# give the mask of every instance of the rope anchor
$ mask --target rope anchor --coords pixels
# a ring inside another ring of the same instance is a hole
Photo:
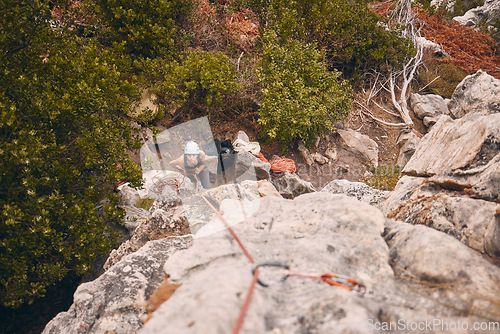
[[[330,273],[326,273],[322,274],[310,272],[297,272],[291,271],[289,266],[287,264],[278,262],[262,262],[254,265],[252,271],[252,275],[255,275],[255,271],[260,267],[279,267],[284,269],[285,271],[284,275],[277,281],[282,282],[291,276],[315,279],[319,279],[331,285],[343,288],[349,291],[353,291],[363,295],[366,293],[366,287],[358,282],[354,279],[350,277],[338,274]],[[257,283],[263,287],[267,287],[271,284],[276,282],[276,281],[269,283],[265,283],[258,279],[257,278]]]

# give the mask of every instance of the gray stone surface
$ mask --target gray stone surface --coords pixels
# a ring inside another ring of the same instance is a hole
[[[384,191],[372,188],[364,183],[360,182],[351,182],[344,179],[334,180],[327,184],[320,192],[327,192],[333,194],[342,194],[347,196],[356,198],[356,199],[374,206],[378,207],[384,202],[386,198],[390,193],[389,191]]]
[[[416,93],[412,93],[410,97],[410,105],[416,117],[423,120],[425,125],[428,127],[430,127],[436,123],[442,115],[448,115],[450,114],[448,106],[449,99],[445,99],[438,95],[433,94],[421,95]]]
[[[367,162],[376,168],[378,165],[378,147],[377,143],[366,135],[362,134],[351,129],[345,130],[340,130],[340,128],[337,132],[339,136],[339,143],[345,147],[349,150],[360,156]]]
[[[188,247],[193,239],[189,237],[164,239],[150,242],[136,252],[124,258],[96,280],[80,285],[74,295],[74,303],[67,312],[61,312],[45,326],[43,334],[79,333],[137,333],[143,325],[141,318],[146,312],[146,301],[164,278],[162,267],[165,260],[175,252]]]
[[[424,226],[414,226],[386,219],[378,209],[348,197],[323,193],[301,195],[292,201],[275,198],[264,199],[266,210],[260,211],[245,223],[235,226],[235,231],[257,262],[266,261],[277,261],[289,264],[293,271],[331,272],[352,276],[367,286],[367,293],[363,296],[309,278],[289,277],[285,282],[277,282],[266,288],[256,286],[243,326],[242,333],[368,333],[370,321],[424,321],[439,318],[451,321],[478,321],[478,317],[500,311],[498,305],[491,299],[491,295],[500,293],[500,269],[469,248],[448,235]],[[160,333],[229,333],[233,327],[250,284],[252,266],[226,230],[205,238],[195,239],[191,248],[176,253],[165,262],[164,271],[170,275],[169,281],[183,284],[172,297],[163,303],[141,330],[141,334]],[[274,272],[261,268],[259,278],[272,280],[281,277],[283,271]]]
[[[416,151],[403,170],[408,176],[402,178],[384,204],[386,213],[391,217],[408,223],[427,225],[452,236],[479,252],[494,256],[500,256],[500,221],[499,217],[500,201],[500,113],[483,116],[473,112],[457,120],[444,117],[423,137]]]
[[[302,194],[309,193],[317,191],[316,190],[313,185],[309,182],[302,179],[295,173],[284,172],[282,176],[276,178],[272,178],[272,182],[275,187],[281,195],[285,198],[291,199]]]
[[[257,180],[269,180],[270,176],[269,172],[271,167],[270,163],[265,162],[257,158],[256,156],[249,152],[241,151],[236,154],[235,167],[236,179]]]
[[[500,113],[500,80],[496,79],[482,70],[478,70],[477,72],[464,78],[457,86],[448,105],[451,115],[455,118],[460,118],[469,113],[480,113],[484,115],[496,113]]]
[[[454,21],[458,22],[463,25],[474,28],[478,28],[481,23],[485,23],[490,27],[495,25],[496,21],[500,16],[500,0],[486,0],[483,5],[469,10],[462,16],[458,16],[453,18]]]
[[[400,134],[397,140],[397,145],[399,149],[399,154],[396,163],[397,165],[402,167],[409,161],[411,157],[414,153],[420,141],[420,139],[414,131],[405,131]]]

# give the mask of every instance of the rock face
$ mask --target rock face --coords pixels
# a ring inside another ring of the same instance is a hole
[[[424,124],[428,127],[430,127],[436,123],[439,118],[443,115],[449,115],[450,113],[448,109],[448,103],[450,100],[442,98],[441,96],[433,94],[422,95],[415,93],[410,95],[410,105],[415,114],[416,117],[423,120]]]
[[[453,120],[448,117],[441,118],[427,135],[423,137],[416,151],[403,170],[407,177],[402,178],[386,202],[386,210],[390,217],[413,224],[424,224],[451,235],[477,251],[494,256],[500,256],[500,197],[500,113],[485,116],[477,113],[467,115],[457,120]]]
[[[425,226],[416,226],[388,220],[375,208],[351,198],[323,193],[301,195],[293,201],[275,198],[264,198],[266,210],[259,212],[245,223],[235,225],[235,231],[257,262],[278,262],[288,264],[292,271],[332,272],[351,276],[366,285],[367,292],[364,296],[309,278],[289,277],[266,288],[259,286],[255,288],[243,326],[242,333],[366,333],[385,322],[397,322],[401,319],[410,322],[430,321],[437,318],[456,323],[478,321],[478,317],[500,311],[491,296],[500,294],[500,269],[472,250],[451,237]],[[163,303],[141,330],[142,334],[159,333],[229,333],[235,323],[252,278],[252,266],[226,230],[194,241],[192,247],[178,252],[167,259],[164,269],[172,283],[183,283],[170,299]],[[259,279],[277,281],[285,271],[261,266]],[[426,332],[440,331],[440,326]]]
[[[448,105],[451,115],[455,118],[459,118],[468,113],[480,113],[485,114],[500,113],[500,80],[496,79],[485,72],[479,70],[474,74],[467,76],[456,88]]]
[[[344,179],[332,181],[325,186],[321,191],[333,194],[342,194],[347,196],[356,198],[356,199],[374,206],[379,207],[390,193],[389,191],[384,191],[372,188],[364,183],[358,182],[351,182]]]
[[[409,161],[411,157],[414,153],[420,141],[420,139],[414,131],[402,131],[399,136],[397,140],[397,145],[399,149],[399,154],[396,163],[397,165],[402,167]]]
[[[80,285],[74,295],[74,302],[68,311],[58,314],[52,321],[48,323],[43,332],[45,334],[78,333],[137,333],[143,325],[141,318],[146,312],[146,301],[164,278],[162,267],[165,260],[176,251],[187,248],[192,241],[191,237],[181,237],[148,242],[147,244],[136,252],[127,256],[101,276],[92,282],[85,283]]]
[[[351,151],[361,156],[369,163],[376,168],[378,165],[378,146],[376,142],[371,139],[367,136],[355,131],[351,129],[345,130],[337,130],[340,138],[340,143]]]
[[[273,178],[272,181],[273,184],[282,197],[292,199],[302,194],[314,192],[317,191],[311,183],[301,179],[297,174],[293,173],[285,172],[283,175],[277,178]]]
[[[458,16],[453,18],[453,20],[458,22],[463,25],[470,27],[476,28],[479,24],[483,22],[490,26],[493,26],[500,15],[500,0],[485,0],[484,5],[470,10],[466,12],[463,16]]]

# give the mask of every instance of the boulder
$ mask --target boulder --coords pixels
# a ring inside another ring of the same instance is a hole
[[[135,206],[140,197],[139,191],[137,189],[130,187],[128,183],[126,183],[116,188],[119,194],[119,205],[122,206]]]
[[[302,194],[314,192],[317,191],[311,183],[301,179],[298,175],[294,173],[285,172],[282,176],[272,179],[273,184],[282,197],[286,198],[291,199]]]
[[[389,217],[413,224],[424,224],[451,235],[477,251],[494,256],[500,256],[500,222],[498,216],[500,205],[500,113],[483,116],[473,112],[455,121],[445,115],[422,139],[414,154],[403,170],[403,174],[408,175],[401,179],[385,203],[385,210]]]
[[[311,166],[314,162],[314,159],[309,150],[307,149],[302,141],[299,141],[298,146],[298,150],[307,166]]]
[[[486,0],[483,5],[469,10],[462,16],[458,16],[453,18],[453,20],[459,23],[468,27],[475,28],[479,27],[480,23],[484,23],[489,26],[494,26],[500,16],[500,0]]]
[[[397,145],[399,148],[399,153],[396,164],[401,167],[405,165],[409,161],[411,157],[414,153],[420,141],[420,139],[414,131],[402,131],[397,140]]]
[[[351,129],[346,130],[342,130],[338,129],[337,132],[339,136],[339,140],[340,144],[346,147],[347,149],[360,156],[367,162],[376,168],[378,165],[378,147],[377,143],[366,135],[360,133]]]
[[[314,160],[315,161],[321,165],[325,164],[329,162],[329,160],[328,158],[324,156],[319,153],[315,152],[316,153],[312,153],[311,156]]]
[[[149,212],[140,217],[142,219],[137,219],[137,224],[130,239],[121,244],[118,249],[113,250],[107,260],[103,267],[106,271],[124,257],[138,250],[142,247],[149,241],[162,239],[171,236],[176,236],[185,235],[190,233],[189,223],[186,219],[183,207],[178,205],[178,202],[164,202],[156,200],[151,207]],[[141,211],[133,210],[136,214]]]
[[[76,333],[137,333],[143,325],[142,318],[146,313],[146,301],[164,279],[162,267],[167,258],[177,251],[187,248],[192,240],[189,236],[180,238],[172,238],[148,242],[144,247],[124,258],[96,280],[81,284],[74,294],[74,302],[68,311],[60,313],[47,324],[43,332],[45,334]]]
[[[282,197],[280,194],[271,182],[267,180],[260,180],[262,181],[258,181],[258,189],[260,196],[265,197],[265,196],[269,196]]]
[[[347,180],[343,179],[334,180],[327,184],[321,191],[334,194],[343,194],[347,196],[356,198],[356,199],[374,206],[379,207],[383,203],[385,199],[390,193],[389,191],[384,191],[373,188],[361,182],[351,182]]]
[[[500,111],[500,80],[493,77],[479,69],[475,74],[469,75],[462,80],[457,86],[448,105],[452,117],[456,118],[460,118],[469,113],[480,113],[484,115],[488,114],[499,113]]]
[[[438,95],[432,94],[422,95],[415,93],[410,95],[410,105],[416,117],[423,120],[425,125],[428,127],[430,127],[437,122],[441,115],[449,115],[448,105],[449,99],[445,99]]]
[[[236,154],[235,165],[235,172],[237,181],[244,180],[270,180],[270,172],[271,164],[267,162],[261,160],[251,153],[246,151],[242,151]]]
[[[500,257],[500,220],[497,215],[500,205],[496,203],[457,195],[444,191],[440,187],[430,183],[425,183],[413,191],[409,199],[405,201],[397,208],[390,213],[387,217],[415,224],[423,224],[450,235],[472,248],[484,254]]]
[[[426,39],[426,38],[422,37],[418,37],[417,36],[416,41],[417,46],[422,46],[423,49],[425,54],[429,54],[433,57],[448,57],[449,55],[440,44],[437,43]]]

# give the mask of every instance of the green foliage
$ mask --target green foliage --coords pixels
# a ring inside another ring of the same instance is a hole
[[[391,191],[394,189],[401,176],[402,167],[394,165],[380,165],[375,168],[371,168],[370,172],[364,177],[363,181],[370,186],[377,189]]]
[[[116,208],[117,196],[112,191],[112,185],[123,178],[139,186],[140,176],[138,169],[125,153],[125,149],[136,146],[131,131],[124,118],[131,100],[137,96],[137,90],[123,79],[118,69],[116,56],[70,34],[62,28],[56,31],[50,28],[49,6],[39,1],[2,1],[0,40],[0,52],[2,59],[0,66],[0,158],[2,162],[0,168],[0,303],[9,307],[17,307],[45,294],[46,287],[59,281],[70,272],[80,275],[86,272],[94,259],[110,251],[117,239],[114,231],[106,224],[120,223],[123,213]],[[96,206],[106,197],[108,202],[99,211]]]
[[[358,79],[365,71],[373,69],[385,72],[389,67],[400,68],[404,60],[412,51],[411,44],[405,39],[401,38],[398,31],[388,31],[382,23],[383,19],[367,7],[366,1],[356,0],[295,0],[291,1],[279,0],[248,0],[246,5],[260,13],[261,25],[267,29],[275,30],[279,38],[284,40],[293,39],[317,43],[319,49],[324,50],[329,64],[335,68],[342,71],[344,75]]]
[[[178,36],[180,22],[188,15],[192,7],[192,1],[176,0],[87,0],[87,8],[93,17],[97,19],[97,32],[102,42],[106,45],[123,45],[124,52],[135,56],[152,57],[173,52]]]
[[[347,115],[349,111],[352,98],[352,93],[347,82],[341,79],[338,70],[328,71],[323,61],[323,57],[314,44],[307,44],[294,40],[290,40],[281,45],[276,39],[276,35],[271,32],[264,35],[262,66],[258,74],[259,79],[262,85],[262,98],[263,104],[259,111],[259,123],[264,125],[266,133],[270,139],[277,140],[282,146],[295,139],[300,139],[309,144],[317,135],[334,128],[333,121]]]
[[[173,108],[196,108],[210,113],[219,108],[223,108],[224,97],[235,92],[240,88],[236,80],[235,70],[228,57],[222,54],[213,52],[191,51],[180,55],[180,60],[173,60],[166,58],[152,60],[148,59],[136,62],[136,67],[143,72],[144,80],[159,97],[163,109],[171,110]]]
[[[450,99],[456,87],[464,78],[468,73],[452,64],[443,62],[434,62],[424,71],[423,71],[418,74],[417,81],[420,87],[427,87],[426,90],[433,94],[436,94]]]

